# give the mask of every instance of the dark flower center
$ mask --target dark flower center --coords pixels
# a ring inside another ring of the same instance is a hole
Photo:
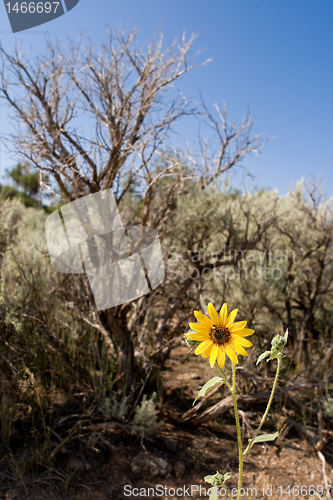
[[[231,334],[227,328],[223,326],[219,325],[213,325],[210,330],[209,334],[211,339],[214,344],[221,345],[227,344],[230,340],[231,338]]]

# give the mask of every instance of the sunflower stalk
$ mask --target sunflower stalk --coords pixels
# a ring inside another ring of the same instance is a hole
[[[252,447],[258,434],[262,427],[268,414],[274,395],[276,388],[281,365],[282,356],[277,358],[278,359],[278,363],[275,377],[273,385],[268,403],[264,414],[258,427],[243,454],[243,459],[246,456]]]
[[[239,460],[238,483],[238,493],[237,500],[242,499],[240,494],[242,485],[243,465],[242,437],[241,432],[239,417],[237,402],[236,395],[236,376],[235,363],[232,363],[232,389],[231,393],[233,402],[235,416],[237,433],[238,446],[239,456]]]

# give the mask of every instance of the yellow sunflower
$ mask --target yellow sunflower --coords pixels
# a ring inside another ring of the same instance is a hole
[[[223,369],[225,362],[225,355],[226,353],[233,363],[238,364],[237,353],[246,356],[249,354],[245,351],[244,347],[251,347],[252,343],[243,337],[252,335],[255,330],[245,328],[247,321],[233,322],[239,309],[235,309],[227,316],[227,305],[223,304],[219,314],[211,303],[208,304],[208,312],[209,318],[200,312],[194,310],[194,314],[199,323],[189,323],[190,328],[195,332],[186,334],[192,339],[200,342],[195,351],[195,355],[200,355],[205,358],[210,357],[210,364],[212,368],[217,360],[219,368]]]

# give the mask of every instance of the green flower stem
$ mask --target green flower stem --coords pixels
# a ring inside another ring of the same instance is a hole
[[[238,444],[239,454],[239,464],[238,485],[238,493],[237,500],[240,500],[241,496],[240,495],[240,491],[242,484],[243,462],[242,441],[238,410],[236,396],[236,374],[235,365],[236,364],[232,363],[232,385],[230,385],[222,369],[220,368],[222,375],[223,380],[230,391],[232,398],[234,409],[236,423]],[[224,486],[228,493],[231,498],[233,498],[229,490]]]
[[[225,384],[231,393],[232,393],[232,389],[233,390],[227,379],[227,378],[222,368],[220,368],[221,374],[222,372],[222,377],[225,383]],[[224,482],[223,487],[227,492],[231,500],[234,500],[229,489],[228,488]]]
[[[220,368],[221,374],[222,372],[222,377],[227,387],[230,391],[231,392],[232,392],[232,388],[228,381],[224,372],[222,368]]]
[[[278,362],[276,373],[271,393],[265,412],[257,429],[254,435],[250,441],[244,453],[242,458],[244,458],[250,450],[268,414],[274,395],[276,388],[281,365],[281,361],[282,357],[278,356],[277,358]]]
[[[224,482],[223,487],[227,492],[231,500],[234,500],[229,489],[228,488]]]
[[[232,375],[233,373],[232,382],[232,387],[231,392],[233,403],[236,423],[239,455],[239,461],[238,484],[238,491],[237,500],[240,500],[241,498],[240,492],[242,484],[243,466],[242,438],[241,433],[240,425],[239,416],[236,397],[236,374],[235,365],[232,361]]]

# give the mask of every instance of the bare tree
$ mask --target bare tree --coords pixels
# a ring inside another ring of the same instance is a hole
[[[195,36],[187,41],[184,36],[164,50],[161,32],[154,37],[146,50],[138,47],[137,31],[118,34],[109,29],[107,41],[98,48],[91,43],[72,43],[65,50],[60,43],[48,41],[45,55],[32,57],[21,53],[18,47],[11,55],[1,47],[2,61],[0,96],[10,105],[17,128],[16,133],[10,138],[13,150],[56,182],[68,201],[112,187],[120,206],[137,181],[144,193],[139,223],[157,228],[161,238],[175,213],[178,199],[188,196],[197,176],[204,187],[213,182],[218,176],[236,166],[251,153],[260,151],[262,144],[260,136],[251,136],[253,121],[249,115],[240,126],[227,123],[226,110],[217,109],[222,123],[217,121],[204,105],[198,110],[197,105],[190,104],[175,87],[177,81],[196,66],[196,56],[190,59],[189,55]],[[135,373],[134,341],[130,326],[144,320],[149,297],[142,297],[133,310],[132,302],[101,312],[91,312],[90,324],[97,325],[103,335],[110,336],[119,356],[119,377],[124,376],[125,372]],[[198,160],[192,155],[192,165],[184,152],[164,155],[164,168],[156,168],[156,158],[167,150],[167,141],[177,121],[184,116],[205,115],[216,135],[214,154],[205,149]],[[162,346],[164,334],[177,311],[178,297],[162,314],[158,329],[158,345]],[[193,284],[190,279],[182,293],[188,293]]]
[[[180,117],[194,112],[187,102],[172,85],[196,65],[188,60],[188,54],[195,36],[186,41],[184,37],[163,51],[162,44],[162,35],[153,39],[146,52],[136,47],[136,32],[117,35],[110,30],[107,42],[97,50],[92,44],[85,47],[82,41],[78,45],[73,44],[67,49],[48,41],[46,54],[31,59],[28,54],[22,55],[17,47],[12,56],[2,48],[3,62],[1,94],[16,112],[19,129],[15,139],[15,149],[38,168],[54,177],[68,200],[104,189],[116,187],[117,195],[120,199],[136,174],[147,165],[168,134],[173,123]],[[121,188],[124,173],[132,172],[122,192]],[[84,131],[80,119],[83,114],[88,125]],[[87,134],[86,130],[91,127],[94,134]]]

